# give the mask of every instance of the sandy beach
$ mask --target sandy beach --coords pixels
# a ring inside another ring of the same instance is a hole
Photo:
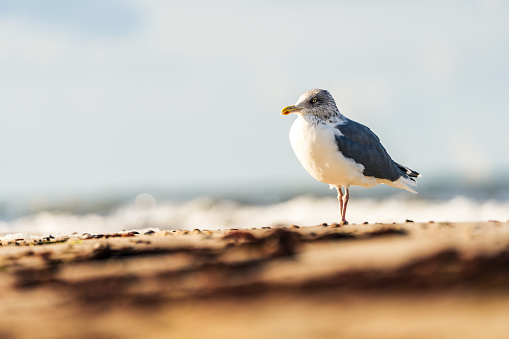
[[[475,223],[415,223],[410,221],[402,224],[378,224],[297,226],[289,225],[278,228],[172,231],[101,234],[75,234],[69,237],[48,237],[39,241],[16,239],[3,242],[0,248],[0,338],[240,338],[275,338],[282,337],[307,338],[508,338],[509,323],[509,223],[496,221]]]

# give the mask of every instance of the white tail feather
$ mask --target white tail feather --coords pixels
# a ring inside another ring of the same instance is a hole
[[[406,185],[418,186],[415,182],[408,178],[400,177],[398,180],[393,182],[388,180],[384,180],[384,181],[380,183],[383,183],[387,185],[401,189],[404,189],[412,193],[417,194],[419,193]]]

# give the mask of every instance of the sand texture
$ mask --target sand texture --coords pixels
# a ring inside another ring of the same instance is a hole
[[[495,222],[477,223],[408,223],[401,224],[322,225],[307,227],[290,226],[270,229],[169,231],[102,235],[80,235],[36,241],[13,240],[0,245],[0,338],[333,338],[509,338],[509,223]]]

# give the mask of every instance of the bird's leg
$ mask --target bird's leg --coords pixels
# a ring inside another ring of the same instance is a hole
[[[341,224],[343,225],[347,225],[348,223],[346,219],[346,214],[347,206],[349,199],[349,186],[345,186],[345,193],[346,194],[342,195],[343,200],[341,204],[342,210],[341,212],[342,218]]]
[[[337,186],[336,187],[338,194],[338,196],[337,197],[339,202],[340,212],[342,220],[344,219],[343,212],[343,195],[342,186],[339,185]]]

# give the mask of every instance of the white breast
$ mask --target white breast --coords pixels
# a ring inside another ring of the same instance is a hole
[[[336,130],[331,126],[320,123],[316,124],[308,121],[302,116],[298,116],[290,131],[290,142],[297,157],[305,169],[316,179],[322,182],[333,185],[358,185],[366,187],[371,187],[378,183],[374,177],[365,177],[362,173],[364,168],[361,164],[357,164],[354,160],[344,157],[337,147],[335,140],[335,136]]]

